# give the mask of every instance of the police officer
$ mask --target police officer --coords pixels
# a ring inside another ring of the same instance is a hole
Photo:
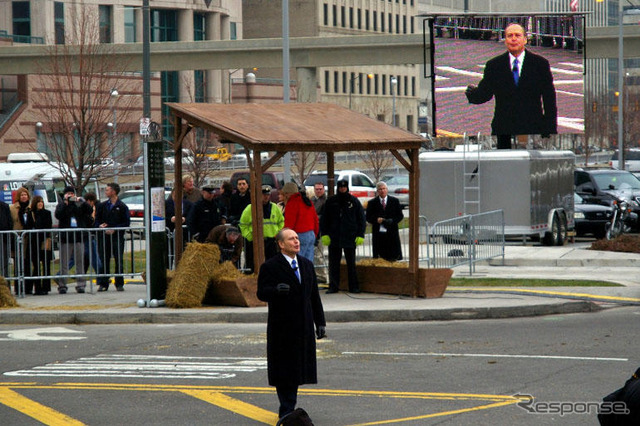
[[[194,239],[201,243],[205,241],[210,231],[216,226],[226,223],[226,209],[214,200],[215,187],[207,185],[202,188],[202,199],[196,202],[190,212],[187,218],[187,225],[190,232]]]

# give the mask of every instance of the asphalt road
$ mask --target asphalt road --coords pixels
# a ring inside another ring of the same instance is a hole
[[[515,319],[441,322],[328,324],[328,339],[319,342],[319,385],[301,387],[299,405],[309,412],[316,425],[376,425],[380,424],[443,425],[597,425],[595,414],[534,414],[519,406],[514,395],[532,395],[536,400],[528,407],[546,408],[538,403],[565,402],[565,410],[587,411],[585,403],[594,403],[624,383],[640,364],[637,336],[640,309],[631,306],[594,313]],[[191,325],[133,325],[42,327],[0,326],[0,353],[2,376],[0,380],[0,416],[3,425],[113,425],[117,424],[192,425],[242,425],[275,424],[278,399],[266,381],[265,324],[195,324]]]

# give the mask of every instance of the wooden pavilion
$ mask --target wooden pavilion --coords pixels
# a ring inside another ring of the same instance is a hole
[[[333,104],[316,103],[238,104],[174,103],[168,103],[175,127],[174,139],[175,159],[175,181],[176,199],[182,199],[181,167],[182,163],[182,142],[190,130],[195,127],[201,128],[217,134],[223,142],[236,143],[244,147],[250,172],[250,183],[254,241],[263,241],[261,201],[261,175],[288,152],[326,152],[329,196],[333,193],[335,184],[334,177],[335,166],[334,153],[348,151],[388,150],[409,173],[410,202],[409,207],[409,280],[417,286],[418,279],[419,209],[419,171],[418,156],[422,141],[419,136],[358,113]],[[182,229],[176,226],[175,248],[177,261],[181,255],[182,243]],[[262,244],[254,244],[254,259],[258,265],[264,262],[264,248]],[[260,153],[269,151],[277,153],[266,160],[261,160]],[[176,217],[181,217],[181,203],[175,203]]]

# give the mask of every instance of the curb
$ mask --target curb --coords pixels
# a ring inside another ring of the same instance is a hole
[[[40,325],[63,324],[101,325],[108,324],[154,324],[187,323],[267,323],[267,312],[174,312],[160,308],[153,312],[70,311],[64,312],[0,312],[0,324],[36,324]],[[602,310],[601,306],[589,301],[570,301],[570,302],[504,307],[433,309],[337,311],[325,311],[325,317],[328,323],[363,322],[443,321],[451,320],[515,318],[548,315],[594,312]]]

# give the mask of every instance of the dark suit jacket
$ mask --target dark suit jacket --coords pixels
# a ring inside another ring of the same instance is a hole
[[[257,295],[259,299],[268,302],[267,349],[268,371],[269,384],[274,386],[287,385],[299,385],[317,382],[315,331],[314,326],[326,325],[313,263],[298,255],[297,260],[301,277],[301,283],[297,278],[294,271],[283,255],[279,253],[265,262],[260,268]],[[278,294],[276,287],[278,283],[290,284],[290,292],[286,295]]]
[[[492,123],[492,134],[497,135],[539,134],[546,135],[557,133],[557,116],[556,95],[549,63],[545,58],[526,50],[518,85],[515,84],[510,66],[508,51],[486,62],[483,78],[475,90],[468,90],[466,94],[469,102],[473,104],[485,103],[495,96],[495,108]]]
[[[373,258],[381,257],[386,260],[391,261],[401,260],[402,256],[398,225],[403,218],[402,208],[398,199],[388,194],[386,208],[382,208],[380,197],[376,197],[368,201],[366,212],[366,221],[372,224],[372,234]],[[388,232],[380,233],[380,224],[376,223],[379,217],[386,219],[383,223]]]

